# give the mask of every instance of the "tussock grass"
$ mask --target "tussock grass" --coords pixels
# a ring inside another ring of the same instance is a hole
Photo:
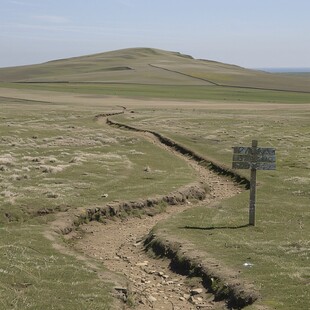
[[[43,227],[39,225],[24,226],[23,227],[15,226],[0,228],[0,275],[1,279],[0,294],[0,309],[7,309],[103,309],[109,309],[109,303],[111,299],[109,292],[110,287],[96,276],[96,270],[81,264],[82,263],[70,256],[64,255],[54,250],[50,242],[43,237],[42,232]]]
[[[11,166],[13,165],[15,160],[13,156],[10,154],[3,154],[5,155],[1,155],[0,158],[0,165]]]

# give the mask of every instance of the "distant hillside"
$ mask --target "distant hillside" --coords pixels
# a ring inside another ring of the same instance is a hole
[[[190,56],[181,54],[180,53],[148,48],[132,48],[91,55],[51,61],[41,64],[7,68],[0,69],[0,82],[62,82],[71,83],[76,82],[83,83],[126,83],[149,84],[180,85],[210,85],[244,87],[270,89],[301,91],[310,92],[310,76],[283,76],[266,72],[247,69],[237,66],[206,60],[200,60],[194,59]]]

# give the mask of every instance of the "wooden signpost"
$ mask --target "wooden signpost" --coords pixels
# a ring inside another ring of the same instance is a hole
[[[276,170],[276,163],[275,148],[262,148],[258,147],[257,148],[258,144],[257,140],[252,140],[252,147],[233,147],[233,156],[232,169],[251,169],[250,190],[249,216],[249,225],[255,226],[255,218],[256,196],[256,170]]]

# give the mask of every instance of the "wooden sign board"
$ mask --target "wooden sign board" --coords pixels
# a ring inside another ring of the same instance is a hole
[[[267,162],[253,162],[243,161],[245,162],[239,161],[241,162],[233,162],[232,167],[234,169],[247,169],[266,170],[275,170],[276,168],[276,163],[274,162],[269,163]]]
[[[275,148],[247,147],[233,147],[233,156],[232,169],[245,169],[268,170],[276,170],[276,163]]]
[[[265,148],[257,147],[258,141],[253,139],[252,143],[252,147],[233,147],[233,154],[232,169],[251,169],[250,192],[249,217],[249,225],[255,225],[255,219],[256,182],[256,170],[276,170],[276,156],[274,148]]]

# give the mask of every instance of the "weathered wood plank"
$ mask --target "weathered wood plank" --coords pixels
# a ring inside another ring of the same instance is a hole
[[[252,148],[250,147],[233,147],[233,152],[234,154],[247,155],[252,154]]]
[[[266,153],[262,153],[264,154],[259,154],[256,156],[256,160],[259,162],[275,162],[276,160],[276,155],[274,154]]]
[[[275,170],[276,168],[276,163],[274,162],[269,162],[271,163],[265,162],[242,162],[238,161],[240,162],[232,162],[232,168],[235,169],[248,169],[267,170]]]
[[[252,163],[251,168],[251,169],[262,170],[276,170],[276,163],[274,162],[270,163],[264,162],[260,162],[256,163]]]
[[[250,162],[252,160],[252,156],[248,154],[248,155],[233,154],[233,161],[238,162]]]
[[[233,147],[233,152],[234,154],[245,155],[254,155],[254,152],[253,152],[255,149],[255,154],[260,155],[258,154],[265,155],[275,155],[275,148],[262,148],[258,147],[254,149],[255,148],[249,147]]]
[[[256,156],[254,155],[246,155],[234,154],[233,157],[233,161],[238,162],[247,162],[245,161],[252,162],[275,162],[276,160],[276,156],[272,154],[266,153],[264,154],[257,154]]]
[[[251,167],[251,163],[247,161],[248,162],[241,162],[237,161],[239,162],[232,162],[232,168],[235,169],[250,169]]]

